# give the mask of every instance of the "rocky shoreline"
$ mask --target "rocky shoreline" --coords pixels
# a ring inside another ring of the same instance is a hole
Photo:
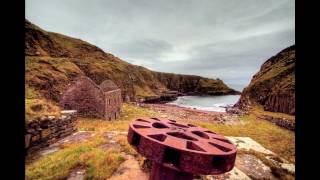
[[[182,96],[186,94],[180,93],[177,91],[167,91],[162,93],[160,94],[162,95],[156,96],[147,97],[141,100],[141,102],[146,103],[165,103],[176,100],[179,97],[177,96]]]
[[[213,96],[232,95],[241,95],[241,93],[237,91],[232,91],[227,93],[217,92],[209,92],[205,93],[195,92],[188,92],[184,93],[177,91],[165,91],[160,94],[161,95],[153,96],[145,97],[145,98],[140,100],[139,102],[146,103],[157,103],[162,104],[176,100],[179,96]]]
[[[230,124],[239,123],[238,117],[248,114],[248,112],[242,110],[236,107],[230,107],[232,106],[225,107],[227,112],[206,111],[193,108],[182,107],[175,105],[171,104],[159,103],[136,103],[138,106],[146,108],[151,109],[158,112],[167,114],[169,118],[176,119],[196,119],[200,121],[216,123]],[[295,123],[285,119],[281,118],[272,117],[272,116],[261,115],[256,118],[268,121],[280,127],[287,129],[291,131],[295,131]]]
[[[170,104],[159,104],[141,103],[137,103],[138,106],[149,109],[161,113],[166,114],[165,118],[170,118],[178,120],[182,120],[189,119],[197,120],[205,122],[216,123],[232,124],[233,123],[238,122],[238,119],[233,115],[229,113],[225,112],[206,111],[204,110],[193,109]]]

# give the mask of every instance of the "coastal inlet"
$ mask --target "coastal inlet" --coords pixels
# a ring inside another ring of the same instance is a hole
[[[189,108],[195,109],[208,111],[225,112],[227,106],[232,106],[239,100],[240,96],[241,95],[222,95],[220,96],[180,96],[175,100],[171,102],[167,103],[168,104]]]

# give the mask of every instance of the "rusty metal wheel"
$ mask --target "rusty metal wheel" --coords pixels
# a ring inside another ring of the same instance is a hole
[[[142,156],[166,167],[177,171],[190,173],[191,174],[220,174],[231,170],[234,166],[237,149],[228,139],[207,129],[190,124],[182,123],[170,119],[156,118],[139,118],[132,121],[132,122],[129,126],[128,141]]]

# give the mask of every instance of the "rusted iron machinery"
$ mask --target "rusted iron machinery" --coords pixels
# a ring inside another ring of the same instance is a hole
[[[234,167],[237,149],[229,140],[222,136],[204,128],[189,124],[177,122],[175,120],[159,118],[139,118],[132,121],[133,122],[129,125],[128,138],[128,142],[134,147],[137,152],[149,160],[153,161],[151,174],[149,180],[192,180],[194,174],[199,175],[210,175],[221,174],[230,171]]]

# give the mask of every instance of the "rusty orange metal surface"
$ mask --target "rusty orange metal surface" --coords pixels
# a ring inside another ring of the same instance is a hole
[[[135,148],[137,152],[148,159],[152,160],[154,165],[151,175],[154,177],[150,179],[158,179],[161,173],[174,170],[177,173],[183,174],[188,173],[192,178],[192,174],[202,174],[206,175],[213,174],[221,174],[230,171],[234,167],[237,149],[229,140],[222,136],[207,129],[190,124],[182,123],[171,119],[155,118],[138,118],[133,120],[129,126],[128,137],[128,142]],[[159,170],[159,166],[164,169]],[[159,173],[155,172],[157,169]]]

